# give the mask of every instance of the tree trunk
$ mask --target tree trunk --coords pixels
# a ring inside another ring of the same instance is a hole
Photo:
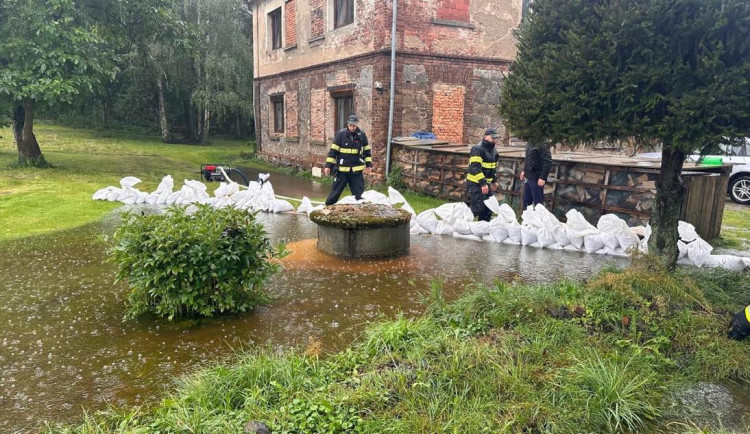
[[[13,116],[13,130],[15,142],[20,156],[20,150],[22,145],[22,141],[25,115],[23,105],[17,105],[14,109]]]
[[[235,123],[236,132],[236,136],[238,139],[242,137],[241,120],[239,112],[238,111],[235,115],[235,119],[236,125]]]
[[[21,142],[17,142],[17,146],[19,155],[19,164],[26,166],[45,166],[46,164],[37,141],[33,132],[33,115],[34,101],[30,99],[25,99],[23,109],[23,125],[21,129]],[[13,127],[17,128],[17,124]]]
[[[194,143],[197,142],[196,127],[194,111],[189,99],[184,99],[184,107],[186,123],[185,128],[188,142]]]
[[[159,117],[161,136],[161,140],[166,143],[170,143],[172,139],[166,113],[166,103],[164,95],[163,80],[163,74],[157,66],[156,71],[157,75],[156,80],[159,110]]]
[[[651,217],[651,227],[652,231],[649,241],[649,253],[661,259],[666,266],[671,270],[675,268],[678,257],[678,251],[677,242],[679,238],[678,231],[679,212],[686,189],[681,179],[681,173],[685,157],[685,151],[664,148],[662,152],[661,173],[656,182],[656,196],[653,211]]]
[[[203,121],[203,126],[201,143],[204,144],[208,144],[208,139],[210,123],[210,112],[207,106],[204,110]]]

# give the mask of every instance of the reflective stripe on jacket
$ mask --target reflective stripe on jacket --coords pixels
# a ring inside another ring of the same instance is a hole
[[[496,171],[499,157],[494,144],[481,140],[483,141],[471,148],[467,178],[469,185],[473,184],[484,185],[493,182],[496,178]]]
[[[336,133],[334,140],[330,147],[326,160],[325,167],[332,169],[334,166],[338,166],[338,172],[358,172],[372,166],[371,148],[366,135],[363,131],[358,128],[352,134],[347,127]]]

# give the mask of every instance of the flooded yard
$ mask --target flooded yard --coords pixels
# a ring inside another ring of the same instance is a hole
[[[351,342],[366,322],[384,315],[392,317],[399,311],[412,316],[422,312],[421,295],[427,293],[432,279],[444,279],[447,297],[454,298],[473,282],[491,283],[495,279],[528,283],[547,282],[563,278],[586,279],[608,263],[627,264],[625,259],[464,240],[441,236],[413,236],[410,254],[402,258],[348,262],[320,253],[315,246],[316,228],[306,215],[258,215],[274,241],[286,241],[291,254],[283,260],[284,270],[268,284],[272,303],[252,313],[203,320],[170,322],[153,318],[123,322],[125,284],[113,284],[116,266],[106,262],[107,243],[100,236],[112,233],[120,218],[113,216],[100,223],[60,233],[0,244],[0,325],[0,364],[3,368],[0,387],[0,432],[34,430],[45,420],[73,423],[81,419],[83,409],[96,410],[111,405],[130,406],[157,400],[172,386],[172,377],[191,371],[205,363],[226,357],[241,349],[257,345],[284,348],[319,341],[325,349],[338,349]]]

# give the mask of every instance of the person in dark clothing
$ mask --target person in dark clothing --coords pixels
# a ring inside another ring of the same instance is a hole
[[[488,128],[485,132],[483,140],[478,144],[472,147],[470,154],[469,167],[467,174],[467,185],[470,202],[470,208],[475,217],[483,221],[490,221],[492,213],[490,209],[483,202],[491,196],[491,184],[496,178],[496,172],[498,156],[495,146],[498,136],[497,131],[493,128]]]
[[[347,184],[356,199],[360,200],[365,189],[363,172],[370,174],[372,166],[371,148],[365,132],[358,128],[358,117],[352,114],[347,121],[347,127],[337,132],[328,154],[323,172],[326,176],[334,171],[334,180],[331,191],[325,202],[326,206],[336,203]]]
[[[544,186],[552,166],[551,154],[549,148],[546,144],[539,144],[531,142],[527,142],[525,154],[524,168],[520,175],[520,179],[524,182],[523,201],[523,209],[526,209],[528,205],[536,205],[544,202]]]

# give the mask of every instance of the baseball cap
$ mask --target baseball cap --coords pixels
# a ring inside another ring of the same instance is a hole
[[[358,125],[358,117],[355,115],[353,114],[349,116],[347,120],[347,124],[354,125]]]
[[[494,128],[487,128],[485,131],[484,135],[487,136],[489,135],[490,136],[494,138],[498,138],[499,136],[496,129]]]

